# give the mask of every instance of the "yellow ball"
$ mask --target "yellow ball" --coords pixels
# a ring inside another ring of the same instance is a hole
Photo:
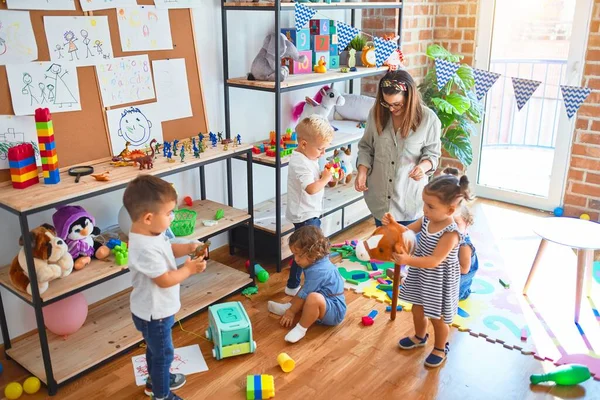
[[[585,214],[581,214],[580,217],[580,219],[584,220],[588,220],[588,221],[590,220],[590,216],[589,215],[584,213]]]
[[[41,388],[41,384],[40,380],[36,377],[29,377],[24,381],[23,386],[24,391],[28,394],[33,394],[37,393],[40,389]]]
[[[23,392],[23,388],[20,383],[14,382],[10,382],[5,388],[5,397],[9,400],[13,400],[17,399],[21,396]]]

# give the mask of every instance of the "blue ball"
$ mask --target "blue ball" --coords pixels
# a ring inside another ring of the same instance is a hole
[[[556,217],[560,217],[563,216],[564,212],[564,209],[561,207],[556,207],[554,210],[554,214]]]

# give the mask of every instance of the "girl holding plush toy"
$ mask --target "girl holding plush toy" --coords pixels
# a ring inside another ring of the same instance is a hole
[[[412,312],[416,335],[405,337],[399,341],[399,348],[406,350],[424,346],[428,340],[427,327],[429,317],[434,328],[435,340],[433,351],[425,360],[425,365],[429,367],[438,367],[444,362],[449,349],[448,339],[449,327],[458,308],[460,278],[459,243],[463,241],[463,236],[454,220],[453,216],[464,200],[470,200],[469,182],[466,176],[441,175],[431,180],[425,187],[422,195],[424,216],[407,227],[420,235],[414,255],[393,253],[394,263],[410,266],[408,274],[400,291],[400,299],[413,304]],[[388,224],[394,217],[388,212],[383,218],[382,223]]]

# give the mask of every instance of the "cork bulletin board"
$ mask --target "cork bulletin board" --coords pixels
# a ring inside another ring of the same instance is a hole
[[[79,1],[75,1],[77,11],[29,11],[38,50],[38,61],[51,61],[43,23],[43,16],[107,16],[108,20],[114,57],[132,56],[147,54],[151,65],[153,60],[184,58],[185,62],[193,117],[161,122],[164,140],[169,141],[190,137],[209,130],[203,93],[201,75],[196,48],[192,9],[169,9],[169,16],[173,46],[173,50],[166,50],[135,52],[123,52],[120,39],[117,17],[117,10],[111,9],[84,13],[81,9]],[[81,111],[53,113],[52,115],[59,168],[87,164],[92,161],[106,158],[111,156],[110,136],[106,124],[106,109],[103,104],[96,73],[94,66],[77,67],[80,95]],[[0,115],[14,115],[5,65],[0,65]],[[9,170],[0,170],[0,182],[10,180]],[[121,104],[117,108],[155,102],[155,99],[133,103]],[[137,0],[138,5],[153,5],[153,0]],[[8,9],[3,1],[0,5],[0,10]]]

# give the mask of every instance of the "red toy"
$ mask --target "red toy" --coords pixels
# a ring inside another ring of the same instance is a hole
[[[188,207],[192,207],[193,203],[193,202],[190,196],[185,196],[183,202],[184,200],[184,202]]]
[[[24,143],[8,149],[8,158],[13,188],[18,189],[23,189],[33,185],[39,182],[38,172],[35,158],[35,154],[32,143]]]
[[[370,315],[364,316],[362,318],[362,324],[365,326],[370,326],[374,324],[374,319],[378,313],[378,311],[377,310],[373,310],[368,314]]]

